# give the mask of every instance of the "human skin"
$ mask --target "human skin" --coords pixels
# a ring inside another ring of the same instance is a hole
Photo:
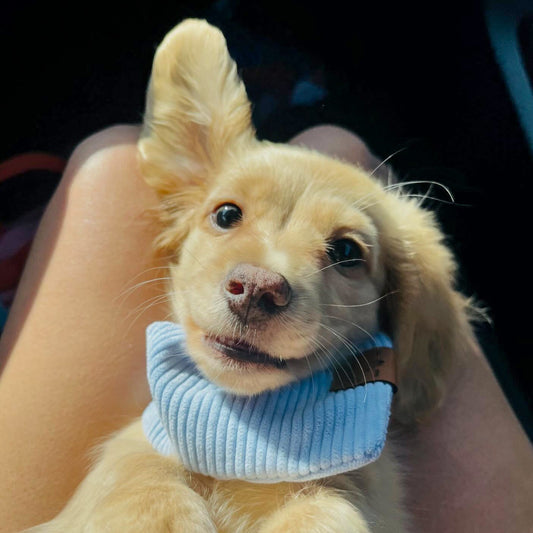
[[[150,399],[145,374],[144,331],[149,322],[168,318],[163,279],[165,275],[164,258],[156,259],[151,246],[158,228],[148,212],[158,201],[142,180],[137,169],[136,150],[138,126],[118,126],[102,131],[83,142],[75,151],[42,220],[0,344],[0,362],[4,366],[0,387],[0,532],[10,533],[49,519],[56,515],[89,469],[91,448],[109,434],[140,414]],[[407,450],[406,463],[409,506],[414,512],[415,531],[442,533],[451,531],[524,532],[533,522],[533,513],[529,503],[533,488],[533,450],[478,348],[473,345],[471,356],[454,369],[448,401],[418,433],[404,436]],[[310,129],[293,139],[294,144],[302,144],[373,170],[378,162],[359,138],[340,128],[325,126]]]
[[[142,310],[143,305],[162,294],[161,284],[144,282],[164,275],[152,253],[152,242],[157,230],[145,210],[156,203],[155,195],[144,184],[137,171],[136,154],[137,127],[126,126],[109,129],[89,138],[76,149],[40,224],[0,345],[0,360],[6,364],[0,382],[0,507],[0,532],[12,532],[50,518],[60,510],[88,469],[90,449],[106,435],[140,414],[150,398],[145,376],[144,331],[147,324],[167,316],[164,303]]]

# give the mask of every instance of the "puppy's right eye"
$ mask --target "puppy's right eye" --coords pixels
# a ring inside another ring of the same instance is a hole
[[[336,240],[329,244],[328,255],[333,264],[335,264],[344,269],[347,268],[351,268],[360,266],[365,262],[363,250],[362,250],[360,245],[353,240],[346,238],[341,238],[343,239]]]
[[[217,208],[211,215],[211,220],[214,226],[221,229],[228,229],[236,225],[242,218],[242,211],[236,204],[226,203]]]

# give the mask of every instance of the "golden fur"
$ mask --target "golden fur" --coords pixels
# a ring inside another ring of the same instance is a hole
[[[402,424],[414,424],[429,415],[442,400],[447,371],[454,356],[459,358],[472,341],[467,300],[454,290],[455,264],[432,213],[423,210],[417,201],[375,180],[363,170],[306,149],[257,141],[251,122],[250,104],[221,32],[202,21],[188,19],[168,34],[156,53],[148,95],[145,123],[139,146],[141,172],[161,198],[160,218],[164,227],[156,246],[174,259],[170,260],[171,292],[176,320],[186,328],[189,351],[207,377],[238,394],[251,394],[282,385],[328,363],[341,348],[380,327],[393,337],[398,360],[399,391],[394,400],[393,417]],[[138,421],[109,440],[101,449],[94,468],[58,518],[31,531],[45,532],[114,532],[325,533],[402,532],[408,529],[398,465],[390,442],[379,460],[355,472],[315,482],[260,485],[236,481],[219,481],[185,471],[176,459],[159,456],[144,438]],[[221,294],[221,285],[234,266],[245,262],[285,276],[295,296],[282,319],[272,318],[255,327],[237,323]],[[204,339],[210,336],[236,336],[272,356],[287,360],[287,368],[253,368],[226,363]],[[332,265],[327,253],[332,241],[348,238],[360,245],[365,266],[351,269]],[[225,202],[240,206],[243,217],[235,227],[224,230],[213,225],[212,214]]]

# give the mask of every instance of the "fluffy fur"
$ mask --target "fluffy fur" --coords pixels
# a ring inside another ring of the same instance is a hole
[[[257,141],[251,121],[250,103],[220,31],[199,20],[187,20],[170,32],[156,52],[149,89],[145,122],[139,146],[141,172],[161,198],[160,216],[163,228],[156,246],[172,258],[169,268],[174,314],[187,333],[189,351],[207,377],[237,394],[253,394],[288,383],[324,365],[340,366],[350,354],[350,343],[381,327],[393,338],[398,360],[399,391],[394,400],[394,420],[411,426],[428,416],[441,402],[447,372],[453,357],[460,357],[472,339],[466,299],[454,290],[455,264],[432,213],[423,210],[417,201],[375,180],[363,170],[306,149]],[[145,440],[138,421],[109,440],[101,449],[95,466],[61,514],[52,522],[31,530],[43,532],[119,532],[322,533],[407,532],[399,470],[390,442],[378,461],[356,472],[305,484],[256,485],[238,481],[219,481],[184,471],[177,459],[159,456]],[[236,267],[245,263],[281,275],[291,287],[289,305],[250,321],[231,312],[227,296],[227,280]],[[244,364],[225,358],[209,340],[230,338],[286,362],[284,367]],[[360,255],[357,265],[332,264],[331,248],[342,238],[354,243]],[[239,206],[243,215],[229,228],[217,226],[216,209],[227,203]]]

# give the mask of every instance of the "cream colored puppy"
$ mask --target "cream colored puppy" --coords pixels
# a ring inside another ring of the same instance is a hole
[[[150,84],[144,128],[139,146],[142,173],[161,198],[162,232],[156,245],[170,257],[171,293],[175,318],[185,328],[189,353],[207,378],[234,393],[248,395],[279,387],[323,367],[342,365],[346,346],[381,328],[395,340],[399,391],[394,399],[393,418],[398,423],[412,425],[429,415],[443,397],[446,372],[453,357],[460,357],[472,340],[465,299],[454,290],[455,264],[432,215],[396,188],[385,187],[362,170],[306,149],[257,141],[251,121],[250,104],[220,31],[199,20],[187,20],[170,32],[156,52]],[[101,449],[96,465],[57,519],[33,530],[49,532],[320,533],[407,532],[407,514],[402,502],[402,484],[390,441],[378,461],[356,471],[314,482],[264,485],[218,480],[185,471],[177,457],[162,457],[151,448],[138,421],[112,438]]]

